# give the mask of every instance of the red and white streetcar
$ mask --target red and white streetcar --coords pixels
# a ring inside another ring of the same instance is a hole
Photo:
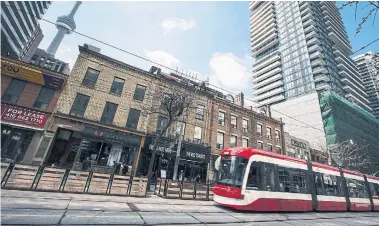
[[[214,201],[218,204],[240,210],[261,211],[379,211],[379,178],[309,161],[298,159],[291,157],[251,148],[230,148],[222,151],[219,169],[219,176],[216,184],[214,188]]]

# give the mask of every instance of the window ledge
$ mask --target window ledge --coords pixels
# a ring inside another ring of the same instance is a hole
[[[92,86],[81,83],[81,86],[83,86],[87,88],[94,89],[95,89],[95,86],[97,85]]]

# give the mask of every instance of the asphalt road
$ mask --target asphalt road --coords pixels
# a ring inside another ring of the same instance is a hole
[[[1,197],[1,225],[144,225],[249,225],[264,225],[271,226],[282,225],[286,226],[291,225],[308,226],[306,225],[340,226],[350,225],[354,226],[363,225],[379,225],[379,212],[353,213],[251,213],[239,212],[218,206],[212,202],[208,201],[169,200],[154,196],[147,198],[119,197],[60,193],[32,192],[9,190],[2,190]]]

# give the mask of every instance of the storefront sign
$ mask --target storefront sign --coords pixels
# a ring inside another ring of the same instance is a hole
[[[162,152],[169,154],[174,153],[176,153],[176,151],[175,151],[170,148],[160,146],[156,146],[156,150]],[[149,147],[150,150],[153,150],[153,144],[150,144]]]
[[[293,139],[291,139],[291,145],[293,145],[293,146],[305,149],[307,149],[307,144],[304,143]]]
[[[1,108],[1,120],[14,123],[42,128],[44,127],[48,118],[48,115],[42,113],[27,109],[16,107],[4,105],[2,103]]]
[[[204,163],[208,163],[210,158],[210,148],[200,145],[194,145],[190,143],[185,143],[181,146],[183,147],[181,155],[181,159]]]
[[[42,71],[19,64],[15,63],[5,60],[1,60],[1,72],[2,74],[17,78],[19,79],[46,86],[46,87],[59,90],[62,89],[64,83],[64,79],[62,78],[51,75],[44,73],[42,73]]]
[[[95,129],[90,127],[86,127],[83,131],[83,137],[87,137],[95,139],[107,141],[112,142],[121,143],[128,146],[133,147],[137,147],[138,149],[140,142],[140,136],[134,135],[135,134],[124,133],[120,133],[115,131],[111,131],[100,129]]]

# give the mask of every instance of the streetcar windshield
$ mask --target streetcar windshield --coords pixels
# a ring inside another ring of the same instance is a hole
[[[238,156],[224,155],[225,156],[221,156],[220,169],[218,181],[217,183],[221,185],[231,186],[236,187],[241,187],[242,184],[245,171],[248,161],[249,160]]]

